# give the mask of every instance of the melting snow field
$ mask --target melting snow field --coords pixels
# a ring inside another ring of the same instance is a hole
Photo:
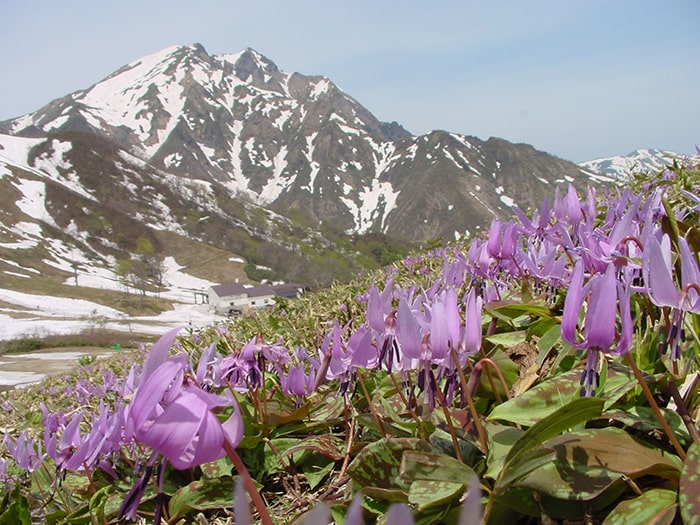
[[[0,288],[0,340],[76,333],[95,328],[101,328],[130,333],[158,336],[177,326],[203,327],[221,320],[222,316],[213,313],[207,304],[195,304],[193,291],[205,292],[212,283],[185,273],[172,257],[165,260],[165,280],[169,289],[161,293],[161,297],[173,300],[174,309],[155,316],[130,317],[121,311],[86,300],[35,295]],[[59,373],[73,368],[82,354],[96,355],[93,350],[85,352],[33,352],[25,354],[0,356],[0,389],[37,382],[50,373]],[[87,268],[78,277],[81,286],[106,289],[117,289],[118,284],[112,273],[94,268]]]
[[[168,289],[159,295],[174,302],[174,309],[154,316],[129,317],[124,312],[86,300],[35,295],[0,288],[0,340],[14,339],[22,337],[70,334],[97,327],[126,332],[159,335],[166,332],[169,328],[180,325],[205,326],[221,320],[222,316],[213,313],[207,304],[195,304],[194,291],[204,292],[214,283],[185,274],[172,257],[165,260],[166,269],[164,281],[168,284]],[[91,269],[77,277],[81,286],[115,290],[119,285],[110,273]]]

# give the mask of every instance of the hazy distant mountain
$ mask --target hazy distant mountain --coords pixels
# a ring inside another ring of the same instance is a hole
[[[616,179],[622,179],[632,173],[656,172],[671,164],[676,160],[681,162],[688,159],[693,158],[700,161],[700,157],[696,156],[689,157],[670,151],[654,149],[638,149],[626,155],[600,158],[580,163],[579,167]]]
[[[0,191],[4,196],[0,256],[5,245],[21,250],[28,236],[61,239],[62,244],[107,260],[134,249],[134,238],[150,237],[163,254],[169,249],[153,232],[166,231],[243,255],[247,262],[265,263],[287,277],[328,279],[334,272],[332,259],[322,267],[329,273],[322,276],[304,261],[332,250],[339,253],[338,235],[375,233],[398,239],[420,242],[486,226],[494,215],[508,215],[512,203],[525,208],[538,204],[557,187],[610,181],[587,166],[583,168],[525,145],[494,138],[485,140],[440,130],[416,137],[396,123],[380,122],[358,102],[325,77],[283,72],[271,61],[250,48],[230,55],[209,55],[201,45],[173,47],[132,62],[91,87],[50,102],[36,112],[0,123]]]

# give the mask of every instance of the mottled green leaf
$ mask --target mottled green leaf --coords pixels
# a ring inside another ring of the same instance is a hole
[[[337,437],[327,434],[310,436],[299,441],[284,451],[281,455],[283,457],[293,453],[305,450],[310,450],[317,453],[335,460],[339,460],[345,458],[344,445],[344,441]]]
[[[497,312],[510,318],[515,318],[523,314],[525,314],[536,317],[552,317],[552,312],[548,307],[540,305],[517,303],[513,303],[491,309],[489,311]]]
[[[284,469],[289,464],[290,458],[283,458],[282,456],[285,451],[295,445],[300,441],[298,438],[275,438],[266,443],[265,448],[264,459],[263,459],[265,471],[271,473]],[[291,454],[292,461],[296,461],[300,459],[304,451],[297,451],[297,454]]]
[[[334,468],[334,462],[330,462],[324,465],[307,465],[304,469],[304,475],[309,485],[309,489],[313,491]]]
[[[694,442],[689,448],[684,463],[680,481],[679,500],[681,515],[685,525],[696,525],[700,523],[700,443]]]
[[[493,361],[500,371],[504,378],[509,390],[512,386],[519,378],[519,366],[514,362],[501,350],[498,349],[488,355],[492,362]],[[495,371],[491,365],[484,365],[483,370],[480,377],[479,386],[477,391],[478,395],[485,395],[489,397],[493,395],[492,381],[497,391],[502,398],[507,398],[507,393],[502,384]],[[491,378],[489,381],[489,374]]]
[[[517,461],[508,465],[508,467],[498,481],[498,491],[502,492],[508,489],[514,483],[518,480],[526,476],[535,470],[552,462],[555,457],[554,451],[548,447],[538,446],[519,457]]]
[[[102,523],[106,522],[105,507],[108,501],[109,492],[113,489],[108,486],[102,488],[92,495],[89,501],[89,508],[91,519],[93,523]]]
[[[662,431],[662,427],[651,408],[643,406],[638,406],[623,410],[606,411],[604,417],[609,420],[617,421],[633,429],[642,433],[648,433],[654,430]],[[661,408],[661,411],[665,420],[681,443],[686,443],[690,441],[690,437],[687,428],[683,422],[681,417],[673,410]]]
[[[559,435],[563,432],[598,416],[602,413],[603,405],[603,400],[596,398],[578,398],[544,418],[540,420],[527,430],[513,446],[506,457],[506,468],[517,463],[518,458],[522,456],[547,440]]]
[[[521,394],[495,407],[489,415],[487,419],[508,421],[516,424],[530,426],[572,401],[580,397],[580,380],[582,369],[576,368],[541,383]],[[628,367],[614,363],[610,363],[606,370],[598,396],[605,400],[605,408],[611,406],[624,395],[637,386],[636,380]]]
[[[518,344],[525,342],[527,337],[527,331],[523,330],[517,331],[497,333],[484,337],[484,339],[495,345],[500,345],[506,348],[510,348]]]
[[[631,369],[627,366],[614,362],[605,362],[600,380],[601,381],[598,396],[606,399],[605,408],[611,407],[620,399],[631,391],[639,386],[638,382]]]
[[[530,426],[579,397],[580,387],[580,370],[566,372],[539,384],[520,395],[515,397],[496,406],[488,416],[488,420],[498,420],[507,421],[521,425]]]
[[[603,525],[670,525],[676,516],[677,496],[675,491],[664,489],[651,489],[637,497],[619,503],[603,522]]]
[[[361,493],[369,497],[363,501],[363,507],[365,504],[371,507],[370,498],[378,502],[396,503],[397,502],[408,502],[407,492],[399,489],[386,489],[377,487],[367,486],[362,488]]]
[[[410,484],[408,495],[408,501],[413,504],[418,506],[418,511],[422,511],[428,508],[444,504],[452,500],[456,500],[464,494],[465,488],[465,483],[429,480],[416,480]]]
[[[455,483],[466,484],[475,473],[470,467],[454,458],[442,454],[438,454],[420,451],[407,450],[403,454],[400,469],[400,476],[406,481],[411,482],[418,480],[443,481]]]
[[[678,457],[639,440],[622,430],[613,427],[573,431],[546,441],[542,446],[554,451],[554,460],[533,471],[522,479],[515,482],[514,486],[525,487],[551,497],[564,500],[589,500],[596,497],[615,483],[624,483],[624,477],[634,479],[640,476],[657,476],[663,478],[677,479],[680,475],[681,463]]]
[[[288,411],[287,407],[282,404],[275,401],[267,401],[265,405],[266,410],[265,424],[272,426],[278,426],[290,423],[304,420],[309,414],[311,406],[308,402],[301,406],[290,412]]]
[[[6,495],[5,499],[2,501],[3,507],[0,511],[0,525],[31,525],[32,521],[29,508],[29,504],[27,498],[21,494],[17,485],[10,495]]]
[[[170,500],[169,505],[169,514],[171,519],[175,520],[186,515],[189,511],[196,510],[225,509],[232,505],[233,489],[233,478],[228,477],[213,479],[201,479],[184,486],[175,493]]]
[[[498,478],[505,462],[505,458],[512,447],[524,433],[524,430],[517,428],[503,425],[493,421],[487,421],[485,425],[489,443],[488,450],[488,459],[487,463],[488,467],[485,476],[494,480]]]
[[[203,476],[209,478],[216,478],[224,476],[232,476],[233,465],[231,460],[227,455],[218,460],[204,464],[200,466]]]
[[[429,444],[424,441],[413,438],[386,438],[369,444],[360,451],[350,464],[347,471],[350,477],[361,487],[374,487],[386,489],[396,489],[403,490],[408,488],[399,475],[403,452],[407,450],[429,450]]]

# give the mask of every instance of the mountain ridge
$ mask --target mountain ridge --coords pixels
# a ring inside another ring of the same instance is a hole
[[[618,155],[602,157],[579,163],[581,168],[599,173],[619,180],[636,173],[640,173],[660,171],[674,162],[692,162],[697,163],[700,159],[700,151],[695,155],[682,155],[672,151],[649,148],[639,148],[625,155]]]
[[[231,54],[209,55],[202,45],[174,46],[130,62],[88,88],[51,101],[37,111],[0,123],[0,188],[7,194],[0,238],[0,259],[12,260],[12,252],[3,245],[40,243],[36,230],[46,237],[45,248],[63,243],[50,254],[57,266],[70,267],[65,256],[72,249],[112,270],[120,259],[133,258],[138,239],[146,239],[164,257],[168,246],[154,232],[166,230],[193,241],[214,245],[237,256],[257,280],[265,276],[324,283],[362,268],[370,251],[386,262],[388,256],[376,244],[415,246],[437,239],[475,233],[516,204],[523,209],[539,204],[542,195],[572,184],[581,191],[589,184],[606,184],[612,180],[531,147],[492,137],[488,141],[439,129],[417,137],[395,122],[382,122],[327,77],[283,72],[269,59],[250,48]],[[40,209],[21,208],[31,199]]]

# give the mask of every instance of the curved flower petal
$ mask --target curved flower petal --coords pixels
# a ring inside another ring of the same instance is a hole
[[[583,278],[584,270],[582,262],[579,260],[574,268],[570,282],[564,305],[561,329],[562,339],[568,344],[575,347],[579,347],[579,343],[577,339],[577,328],[580,311],[583,304],[584,295],[583,292]]]
[[[422,336],[419,323],[409,306],[405,298],[402,298],[399,304],[397,316],[397,337],[401,346],[404,356],[410,359],[419,359],[421,356],[421,348]]]
[[[617,308],[617,282],[614,272],[614,266],[610,264],[603,275],[598,274],[591,278],[590,285],[590,293],[585,325],[585,334],[587,346],[605,350],[609,348],[615,341],[616,336]]]
[[[642,268],[645,282],[647,287],[651,301],[657,306],[661,307],[665,306],[678,307],[679,299],[678,290],[674,281],[672,273],[670,257],[670,239],[665,234],[661,245],[653,235],[647,240],[644,251]]]

